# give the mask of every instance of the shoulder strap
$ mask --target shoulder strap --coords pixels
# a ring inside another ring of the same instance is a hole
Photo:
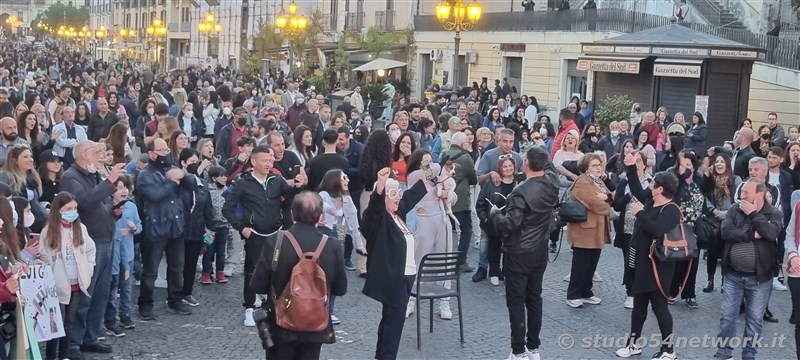
[[[275,248],[273,254],[272,263],[271,268],[273,272],[275,272],[277,268],[278,259],[279,259],[281,244],[282,246],[283,239],[286,234],[286,232],[281,230],[282,231],[278,231],[278,233]]]
[[[649,256],[656,284],[659,291],[668,301],[676,301],[688,282],[688,278],[691,272],[692,271],[687,271],[686,275],[685,275],[678,292],[675,297],[668,296],[661,283],[660,278],[655,260],[655,256],[654,254],[655,248],[655,244],[651,244],[649,254]],[[688,268],[691,269],[693,258],[690,258],[689,261]]]
[[[301,260],[303,256],[303,252],[296,240],[294,236],[288,231],[284,231],[286,237],[290,242],[296,253]]]
[[[320,242],[313,255],[312,261],[317,261],[326,244],[328,237],[327,235],[323,235],[323,236]]]

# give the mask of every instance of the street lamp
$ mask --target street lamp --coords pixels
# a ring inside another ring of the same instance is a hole
[[[446,31],[455,31],[455,38],[453,69],[452,74],[454,89],[458,86],[459,59],[460,35],[460,31],[467,31],[471,30],[480,18],[482,13],[482,7],[474,0],[472,0],[469,5],[465,6],[462,0],[443,0],[440,4],[436,6],[436,16]]]
[[[294,0],[291,0],[288,6],[288,17],[284,14],[283,9],[276,19],[276,27],[283,33],[295,37],[301,34],[307,26],[308,22],[305,16],[301,15],[297,16],[297,5]],[[289,63],[290,64],[294,63],[293,59],[294,57],[293,48],[294,40],[290,36]]]
[[[128,42],[134,40],[136,36],[136,34],[135,30],[123,28],[119,30],[119,37],[121,41],[125,43],[125,51],[124,55],[128,56]]]
[[[102,43],[104,39],[108,36],[108,32],[106,28],[104,26],[100,26],[94,33],[94,37],[96,41],[95,44],[95,58],[97,57],[97,53],[98,43]]]
[[[208,13],[203,21],[198,24],[198,29],[201,35],[209,38],[218,36],[221,31],[221,27],[220,23],[215,21],[215,17],[212,13]]]
[[[158,63],[158,46],[162,38],[167,34],[167,28],[160,19],[154,19],[151,25],[147,27],[146,31],[148,38],[148,51],[151,46],[150,43],[155,43],[154,57],[156,62]],[[166,53],[164,57],[166,62]],[[164,66],[166,69],[166,64]]]

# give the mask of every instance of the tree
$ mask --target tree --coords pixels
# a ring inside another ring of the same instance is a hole
[[[31,24],[31,28],[36,29],[37,25],[40,21],[56,29],[60,26],[64,26],[67,28],[72,27],[77,30],[80,29],[88,23],[89,15],[89,11],[85,6],[77,7],[73,6],[71,2],[66,5],[60,1],[59,1],[52,4],[35,18]]]
[[[293,50],[297,61],[302,58],[303,55],[308,48],[312,49],[316,48],[318,35],[322,34],[324,30],[324,14],[318,8],[306,14],[307,22],[306,28],[295,35],[289,35],[288,37],[292,42]],[[315,59],[316,57],[316,53],[314,53]]]
[[[627,95],[617,95],[613,96],[608,96],[600,102],[598,107],[594,114],[594,117],[597,123],[601,124],[602,129],[608,129],[609,124],[613,121],[619,121],[629,118],[632,102]]]
[[[258,33],[254,37],[254,46],[257,53],[264,57],[269,57],[267,54],[273,53],[278,51],[278,49],[282,47],[286,37],[281,33],[275,25],[271,23],[264,23],[260,28]]]
[[[240,67],[240,73],[247,79],[251,79],[255,77],[259,73],[261,69],[261,63],[260,58],[254,54],[250,54],[242,59]]]

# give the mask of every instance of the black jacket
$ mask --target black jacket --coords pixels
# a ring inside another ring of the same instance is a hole
[[[390,214],[386,212],[384,195],[376,191],[371,195],[368,207],[363,213],[361,224],[361,232],[366,240],[367,251],[369,255],[367,259],[367,278],[362,291],[364,295],[382,303],[394,304],[398,306],[406,303],[405,299],[401,304],[393,303],[401,298],[408,295],[404,279],[404,273],[406,261],[406,241],[402,232],[398,227]],[[404,193],[399,203],[397,213],[404,222],[407,214],[428,192],[422,179],[415,184]]]
[[[721,236],[725,243],[722,259],[723,270],[727,269],[730,252],[732,243],[753,242],[756,254],[756,277],[759,282],[769,281],[773,276],[777,264],[776,260],[778,243],[778,236],[782,228],[782,217],[781,212],[768,203],[765,203],[761,210],[747,215],[742,212],[738,206],[731,207],[721,225]],[[758,232],[761,238],[755,239],[755,232]]]
[[[209,190],[208,185],[204,180],[199,180],[195,189],[193,190],[187,188],[181,187],[180,192],[180,196],[184,206],[186,230],[184,234],[186,240],[197,241],[202,240],[206,229],[214,229],[219,226],[214,219],[214,211]]]
[[[734,175],[738,176],[742,179],[749,178],[749,162],[755,155],[755,154],[750,146],[744,148],[737,151],[731,152],[725,150],[721,147],[715,147],[715,152],[720,153],[725,153],[730,156],[733,161],[734,159],[733,168]],[[735,159],[733,157],[734,152],[736,155]]]
[[[243,228],[248,227],[261,234],[270,234],[280,229],[282,224],[281,197],[288,197],[295,194],[296,189],[288,184],[281,175],[270,173],[266,181],[266,187],[249,172],[244,174],[232,184],[232,190],[226,199],[222,209],[223,216],[227,219],[233,228],[240,232]],[[244,218],[240,219],[236,214],[236,208],[241,205]]]
[[[477,199],[476,208],[477,215],[480,221],[480,228],[486,232],[488,237],[494,238],[498,238],[503,235],[497,231],[493,220],[489,213],[493,203],[497,207],[502,207],[506,205],[506,200],[510,193],[504,194],[501,192],[502,186],[495,186],[492,181],[486,181],[481,187],[481,189]],[[514,184],[516,184],[525,179],[515,179]],[[501,194],[507,198],[505,199],[497,194]]]
[[[275,248],[275,242],[265,241],[261,256],[255,268],[249,285],[254,292],[261,294],[270,294],[273,287],[276,294],[281,293],[289,281],[294,266],[298,263],[299,259],[288,239],[284,237],[279,253],[278,262],[274,273],[272,269],[272,260]],[[318,264],[325,273],[329,295],[344,296],[347,290],[347,278],[344,266],[342,249],[338,242],[329,239],[319,257]],[[283,329],[276,326],[274,317],[270,317],[271,327],[270,332],[275,343],[285,343],[293,341],[323,343],[335,343],[335,337],[332,326],[329,321],[328,329],[318,332],[297,332]],[[321,241],[322,234],[313,226],[298,223],[288,230],[296,239],[302,251],[314,252]]]
[[[606,154],[607,159],[611,159],[615,154],[621,153],[621,146],[624,141],[623,136],[619,136],[615,146],[612,140],[610,134],[607,135],[603,136],[600,140],[598,144],[598,150],[603,150]]]
[[[541,261],[547,261],[547,245],[549,241],[549,235],[555,226],[553,212],[557,206],[560,183],[551,161],[546,167],[544,175],[527,179],[515,188],[508,197],[506,208],[496,213],[494,219],[497,230],[503,233],[502,244],[503,253],[518,254],[524,254],[535,253]]]
[[[97,142],[101,139],[107,137],[109,134],[110,128],[118,122],[118,118],[116,114],[109,110],[109,111],[105,118],[101,117],[99,113],[93,113],[89,118],[87,134],[88,139]]]
[[[63,175],[60,183],[62,191],[66,191],[74,195],[78,200],[78,211],[83,223],[86,227],[90,237],[96,242],[107,243],[112,241],[115,230],[116,222],[112,212],[113,205],[111,197],[117,188],[107,180],[102,180],[97,173],[93,174],[82,168],[77,164],[73,164]]]
[[[194,175],[187,175],[180,181],[180,185],[166,178],[166,172],[171,167],[151,162],[138,173],[136,186],[137,196],[141,198],[144,205],[144,212],[146,216],[143,227],[146,241],[161,241],[173,239],[183,239],[185,235],[187,210],[179,194],[184,189],[192,192],[197,186]]]

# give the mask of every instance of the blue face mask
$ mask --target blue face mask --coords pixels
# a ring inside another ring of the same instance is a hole
[[[69,223],[73,223],[79,216],[77,211],[68,211],[64,212],[61,212],[61,216],[62,220]]]

